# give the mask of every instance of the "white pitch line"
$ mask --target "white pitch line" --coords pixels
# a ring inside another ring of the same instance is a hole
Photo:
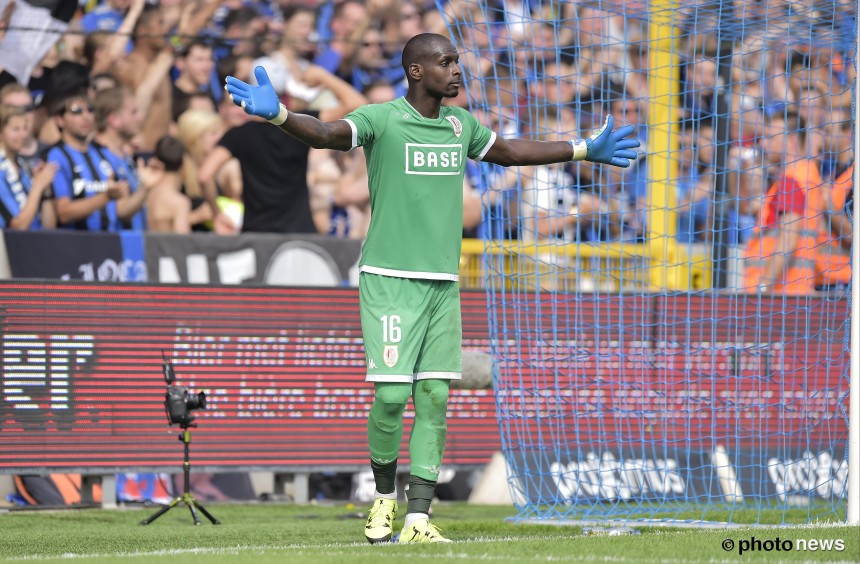
[[[319,549],[336,549],[327,553],[331,556],[354,556],[355,552],[342,549],[364,548],[370,550],[398,550],[395,543],[383,543],[372,547],[363,541],[354,543],[301,543],[282,545],[239,545],[231,547],[200,547],[196,548],[107,553],[69,553],[50,555],[30,555],[0,559],[4,561],[31,561],[91,559],[110,558],[137,558],[166,557],[188,555],[228,555],[235,556],[243,553],[254,552],[264,554],[268,552],[288,551],[295,556],[319,556]],[[457,541],[448,553],[441,556],[448,559],[512,562],[532,561],[537,562],[557,562],[640,563],[644,561],[640,558],[629,558],[618,556],[594,556],[588,555],[559,557],[553,556],[511,556],[483,554],[470,554],[456,551],[456,545],[468,545],[518,541],[535,541],[558,540],[564,537],[543,535],[532,535],[528,536],[480,537]],[[659,564],[686,564],[686,559],[657,559],[647,561]],[[439,554],[418,554],[409,554],[411,559],[440,559]],[[736,564],[736,559],[712,559],[707,560],[707,564]],[[603,536],[590,537],[574,535],[567,540],[576,540],[586,543]],[[688,531],[653,531],[649,533],[661,536],[684,533]],[[855,564],[851,561],[836,561],[836,564]]]

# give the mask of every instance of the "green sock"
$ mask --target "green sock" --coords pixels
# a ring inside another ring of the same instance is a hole
[[[408,493],[408,512],[428,513],[438,477],[446,443],[447,425],[447,403],[450,381],[437,379],[419,380],[413,384],[412,395],[415,408],[415,419],[409,444],[411,464],[410,481]]]
[[[430,505],[435,492],[436,481],[427,480],[414,475],[410,475],[409,487],[407,491],[407,496],[408,500],[407,509],[407,514],[418,513],[429,514]]]
[[[395,482],[397,462],[403,429],[402,415],[411,394],[411,385],[407,383],[392,383],[376,382],[375,387],[375,396],[368,420],[368,438],[370,453],[371,465],[376,483],[376,490],[380,493],[391,493],[395,491]]]

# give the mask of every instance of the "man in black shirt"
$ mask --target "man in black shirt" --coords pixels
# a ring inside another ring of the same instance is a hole
[[[218,210],[215,201],[217,194],[214,178],[218,170],[231,158],[236,157],[242,168],[244,215],[242,232],[297,233],[316,233],[310,210],[307,176],[309,146],[270,126],[265,120],[255,117],[252,121],[228,131],[202,164],[198,177],[216,214],[216,231],[224,234],[230,224]],[[320,67],[313,65],[306,69],[301,81],[308,86],[321,86],[330,90],[338,101],[338,106],[316,112],[306,112],[324,121],[337,120],[356,108],[367,103],[366,99],[348,84]]]

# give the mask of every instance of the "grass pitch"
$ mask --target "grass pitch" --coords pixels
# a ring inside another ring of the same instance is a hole
[[[822,561],[860,562],[860,528],[841,526],[837,523],[773,529],[691,530],[640,527],[641,535],[617,536],[583,536],[579,526],[517,525],[503,520],[515,514],[514,509],[439,503],[434,508],[434,521],[455,544],[422,546],[389,544],[371,546],[363,539],[364,509],[347,506],[243,505],[206,505],[223,524],[194,526],[187,508],[175,508],[146,528],[138,522],[156,509],[96,510],[0,513],[0,561],[124,563],[279,564],[321,563],[376,564],[387,562],[583,562],[639,563]],[[739,542],[753,537],[763,543],[768,540],[797,543],[797,539],[842,540],[845,549],[824,551],[753,551],[738,555]],[[722,544],[728,539],[734,543],[734,549],[725,551]]]

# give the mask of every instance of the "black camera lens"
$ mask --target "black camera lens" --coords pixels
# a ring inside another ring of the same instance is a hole
[[[189,410],[205,409],[206,405],[206,400],[204,392],[200,392],[195,395],[189,393],[186,399],[186,403]]]

